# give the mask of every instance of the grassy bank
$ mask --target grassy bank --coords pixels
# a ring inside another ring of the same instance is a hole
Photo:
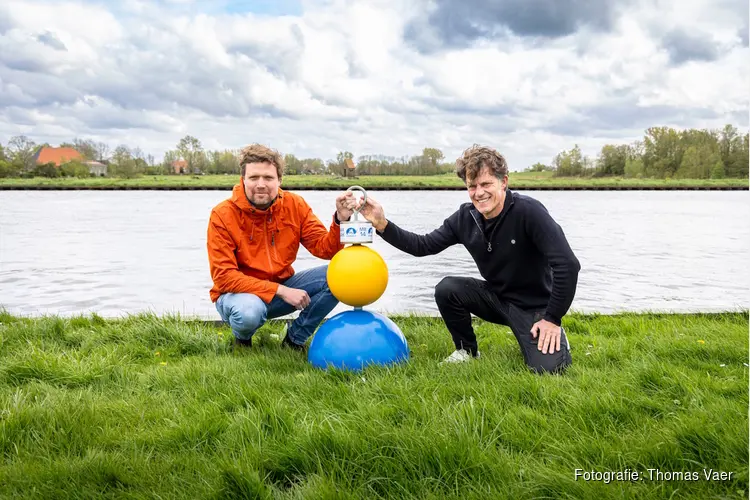
[[[19,186],[109,188],[116,187],[133,188],[231,188],[238,180],[238,176],[226,175],[207,175],[201,176],[172,175],[168,176],[143,176],[132,179],[106,178],[87,178],[83,179],[65,178],[0,179],[0,188],[7,186]],[[581,178],[574,177],[566,178],[552,177],[549,172],[543,173],[511,172],[510,177],[510,187],[520,189],[580,187],[611,188],[640,187],[645,188],[748,187],[748,179],[703,180],[697,179],[669,179]],[[465,188],[460,179],[453,174],[435,176],[363,176],[353,179],[347,179],[330,176],[316,175],[311,176],[289,175],[283,178],[282,186],[291,189],[334,188],[339,187],[345,189],[354,184],[373,189],[404,188]]]
[[[297,353],[283,350],[267,335],[281,327],[278,323],[263,327],[252,350],[232,351],[229,330],[173,318],[134,316],[114,321],[95,317],[23,319],[0,313],[0,497],[49,498],[328,498],[748,498],[748,315],[744,313],[708,315],[665,315],[569,316],[564,319],[573,345],[574,364],[564,376],[537,376],[525,371],[517,344],[507,328],[476,321],[483,359],[467,365],[437,367],[437,361],[450,352],[449,336],[439,319],[394,318],[408,338],[413,359],[393,369],[371,368],[362,373],[322,372],[312,367]],[[575,480],[575,468],[592,472],[638,470],[644,479],[631,483]],[[699,472],[698,481],[650,478],[648,470]],[[703,468],[733,473],[730,480],[704,480]]]

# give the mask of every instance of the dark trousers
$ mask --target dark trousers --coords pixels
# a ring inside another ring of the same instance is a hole
[[[510,327],[517,340],[527,366],[538,373],[562,371],[572,363],[567,336],[562,330],[559,351],[545,354],[538,350],[538,338],[532,338],[531,331],[532,325],[541,319],[544,311],[523,309],[498,297],[489,287],[485,281],[466,277],[446,277],[439,282],[435,289],[435,299],[441,315],[453,339],[456,349],[464,349],[475,356],[477,351],[477,341],[471,321],[471,314],[489,322]]]

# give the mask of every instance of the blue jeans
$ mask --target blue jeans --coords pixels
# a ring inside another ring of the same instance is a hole
[[[250,339],[254,334],[266,321],[293,313],[296,309],[276,295],[268,305],[256,295],[245,293],[224,293],[217,299],[216,307],[223,321],[229,324],[235,337],[242,340]],[[297,344],[304,344],[329,312],[335,308],[339,301],[331,293],[326,280],[327,265],[325,265],[296,273],[282,284],[290,288],[305,290],[310,298],[310,303],[289,326],[287,333],[291,341]]]

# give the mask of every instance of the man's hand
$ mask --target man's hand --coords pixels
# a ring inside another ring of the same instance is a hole
[[[307,307],[310,303],[310,298],[305,290],[291,288],[281,285],[279,285],[276,295],[282,298],[287,303],[295,307],[296,309],[301,310]]]
[[[543,354],[551,354],[560,350],[561,327],[543,319],[533,324],[531,331],[532,338],[537,338],[537,334],[539,335],[538,346],[538,350],[541,350]]]
[[[356,203],[353,192],[351,191],[346,191],[338,196],[336,199],[336,211],[338,220],[342,222],[349,220],[353,212],[353,203]]]
[[[363,204],[363,199],[353,200],[348,204],[352,209],[359,208],[359,213],[363,215],[367,220],[371,222],[376,230],[382,232],[385,228],[387,224],[387,220],[385,217],[383,208],[375,199],[368,195],[366,203]]]

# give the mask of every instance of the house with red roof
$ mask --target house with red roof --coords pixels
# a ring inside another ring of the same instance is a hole
[[[72,161],[78,161],[89,167],[90,173],[99,176],[105,176],[107,172],[107,165],[94,161],[87,161],[81,153],[74,149],[69,147],[56,147],[43,146],[37,150],[34,156],[35,163],[38,165],[52,163],[58,168]]]
[[[173,161],[171,165],[173,169],[174,174],[201,174],[201,170],[198,166],[193,166],[192,171],[190,169],[187,161],[183,159],[179,159]]]
[[[68,147],[53,147],[43,146],[38,150],[34,156],[35,163],[38,165],[53,163],[57,168],[71,161],[76,160],[83,161],[84,159],[82,155],[75,149]]]
[[[356,178],[355,171],[355,165],[352,159],[348,158],[347,157],[344,161],[344,177],[352,178]]]
[[[188,165],[186,161],[182,159],[172,161],[172,165],[174,174],[183,174],[188,173]]]

